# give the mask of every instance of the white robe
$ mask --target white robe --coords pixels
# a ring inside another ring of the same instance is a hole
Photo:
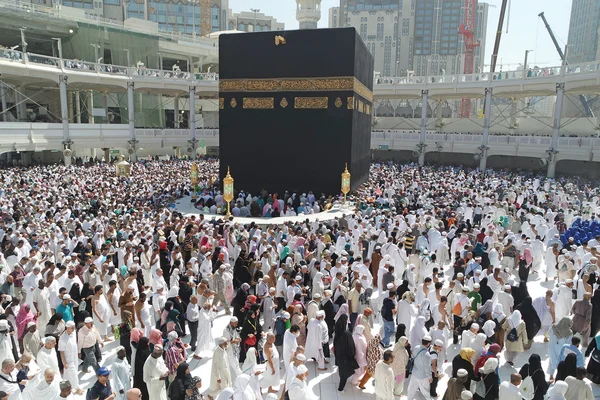
[[[21,392],[18,383],[11,383],[6,380],[7,379],[10,381],[15,382],[17,379],[17,372],[16,368],[10,375],[0,372],[0,376],[5,379],[0,379],[0,390],[8,394],[8,400],[21,400]]]
[[[159,379],[169,372],[162,357],[156,358],[150,356],[146,361],[143,368],[143,378],[146,383],[149,395],[149,400],[167,400],[167,396],[165,384],[165,380]]]
[[[564,316],[569,316],[573,305],[572,298],[572,292],[570,288],[562,284],[558,289],[552,299],[555,301],[555,321],[560,321]]]
[[[117,358],[111,366],[111,372],[110,376],[112,379],[112,388],[116,395],[116,399],[121,400],[126,399],[126,394],[128,390],[132,388],[131,381],[132,374],[131,372],[131,368],[126,358],[122,360]],[[119,393],[123,389],[123,394]]]
[[[283,348],[283,357],[284,365],[288,365],[298,346],[297,341],[297,337],[288,330],[284,333]]]
[[[38,287],[33,293],[33,302],[37,303],[38,307],[37,311],[41,314],[37,318],[36,322],[39,329],[45,329],[46,326],[49,320],[52,315],[50,304],[50,294],[49,289],[45,288],[41,291]],[[31,311],[33,312],[34,307]]]
[[[320,322],[315,318],[310,320],[307,326],[307,332],[305,352],[306,359],[309,360],[313,358],[317,360],[317,362],[324,357],[323,352],[321,340],[323,335],[322,334],[322,328]]]
[[[78,377],[78,367],[79,363],[77,342],[76,333],[74,332],[70,335],[65,331],[60,337],[58,346],[58,350],[64,352],[65,359],[68,365],[68,368],[64,368],[63,373],[63,380],[69,380],[74,390],[76,390],[80,388]]]
[[[15,361],[13,356],[12,347],[12,342],[8,334],[6,333],[7,334],[0,333],[0,359],[3,360],[10,359],[14,361]]]
[[[101,294],[98,300],[95,305],[95,312],[92,313],[94,324],[98,331],[101,336],[106,336],[110,325],[110,316],[113,315],[112,310],[104,294]],[[103,322],[101,322],[96,313],[99,315]],[[94,301],[94,299],[91,300]]]
[[[57,356],[55,348],[47,349],[46,347],[42,347],[39,351],[37,357],[37,361],[38,365],[43,372],[49,368],[55,372],[56,376],[60,376],[60,372],[59,367]]]
[[[230,374],[228,358],[226,350],[218,346],[217,346],[214,352],[211,368],[210,386],[206,394],[214,398],[226,388],[230,388],[232,385],[231,375]]]
[[[203,309],[201,309],[199,313],[197,335],[198,339],[195,354],[200,355],[205,352],[212,350],[215,346],[213,338],[211,332],[211,318],[209,312]]]
[[[390,365],[386,364],[381,360],[376,363],[374,378],[375,380],[375,391],[377,400],[394,400],[394,396],[393,391],[394,387],[395,379],[394,373]]]

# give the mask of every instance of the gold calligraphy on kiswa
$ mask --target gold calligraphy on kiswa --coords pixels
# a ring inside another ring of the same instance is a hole
[[[270,97],[271,98],[243,98],[243,109],[274,109],[274,98]]]
[[[328,97],[295,97],[294,108],[299,109],[328,109]]]

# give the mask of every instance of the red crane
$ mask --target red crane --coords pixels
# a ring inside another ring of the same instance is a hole
[[[477,20],[477,0],[465,0],[464,14],[465,16],[464,23],[460,25],[458,33],[462,35],[465,47],[464,60],[464,67],[463,74],[468,75],[474,73],[474,53],[476,47],[480,46],[479,42],[475,40],[475,31]],[[471,98],[463,98],[461,106],[461,118],[470,118],[471,102]]]

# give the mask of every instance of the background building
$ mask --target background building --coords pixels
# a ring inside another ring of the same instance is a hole
[[[321,0],[296,0],[297,6],[296,14],[296,18],[299,23],[299,29],[317,29],[317,24],[321,17]]]
[[[596,60],[596,56],[598,45],[598,30],[600,27],[600,0],[572,0],[572,5],[568,37],[568,48],[567,59],[570,64],[592,61]]]
[[[230,15],[227,27],[228,30],[235,30],[247,32],[272,31],[281,31],[285,29],[284,23],[279,23],[275,17],[268,16],[263,13],[250,11],[243,11],[239,13],[234,13]]]
[[[329,10],[329,27],[355,26],[375,58],[375,70],[382,76],[431,75],[458,74],[464,71],[464,44],[461,36],[458,32],[459,27],[464,21],[464,0],[340,0],[340,6]],[[489,6],[487,3],[478,3],[477,8],[476,25],[474,30],[476,39],[481,45],[475,49],[475,60],[474,71],[483,70],[484,62],[486,32]]]

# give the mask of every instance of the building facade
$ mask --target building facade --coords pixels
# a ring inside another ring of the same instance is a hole
[[[598,45],[598,31],[600,27],[600,0],[573,0],[571,12],[568,39],[569,44],[567,56],[568,62],[571,64],[592,61],[596,60]]]
[[[321,0],[296,0],[297,6],[296,14],[296,18],[299,23],[299,29],[317,29],[317,24],[321,17]]]
[[[278,22],[276,18],[264,14],[259,12],[253,12],[243,11],[239,13],[232,13],[229,17],[227,28],[229,30],[236,30],[246,32],[275,31],[281,31],[285,29],[284,23]]]
[[[364,40],[375,59],[375,71],[382,76],[431,75],[460,74],[464,69],[464,43],[458,31],[460,24],[464,22],[464,0],[340,0],[340,6],[329,10],[329,27],[354,26]],[[480,2],[477,6],[477,22],[474,30],[476,39],[481,45],[475,49],[475,60],[474,71],[483,70],[484,62],[486,32],[489,4]]]

